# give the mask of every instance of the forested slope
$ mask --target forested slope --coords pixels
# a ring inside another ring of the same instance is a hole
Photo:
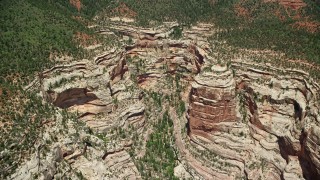
[[[22,90],[22,87],[27,83],[36,78],[39,71],[52,66],[55,62],[53,56],[65,56],[67,55],[79,58],[83,56],[83,51],[75,37],[76,32],[91,34],[94,33],[87,28],[86,20],[92,17],[96,10],[104,6],[103,1],[83,1],[83,8],[79,11],[67,1],[18,0],[16,1],[5,0],[0,2],[0,75],[0,139],[0,151],[3,152],[0,159],[0,174],[5,176],[11,173],[17,166],[24,157],[35,150],[34,143],[41,129],[42,124],[49,120],[52,115],[52,107],[47,104],[43,104],[39,98],[33,93]],[[76,18],[81,16],[83,22]]]

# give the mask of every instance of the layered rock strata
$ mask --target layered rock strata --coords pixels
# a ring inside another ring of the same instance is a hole
[[[314,138],[317,131],[319,115],[317,113],[319,107],[317,103],[319,95],[319,86],[309,78],[307,73],[294,70],[284,70],[271,67],[266,68],[258,64],[234,61],[229,68],[234,72],[223,73],[215,70],[213,65],[211,73],[205,72],[197,76],[190,92],[190,102],[188,114],[189,134],[192,140],[194,148],[193,152],[203,152],[204,147],[214,154],[205,158],[217,157],[221,163],[217,163],[223,175],[231,172],[229,179],[245,176],[250,179],[255,179],[273,177],[273,179],[284,179],[297,178],[316,179],[319,175],[319,158],[315,152],[318,141]],[[212,93],[211,87],[220,88]],[[202,159],[206,164],[210,165],[209,161]],[[220,168],[227,163],[229,167]],[[219,110],[221,106],[224,111]],[[212,166],[212,171],[216,171]],[[237,169],[232,170],[233,166]],[[224,102],[219,104],[220,100]]]
[[[236,104],[235,81],[231,70],[226,67],[217,66],[213,66],[211,69],[212,72],[205,72],[200,76],[196,76],[195,80],[192,84],[192,88],[190,94],[190,102],[188,114],[189,116],[189,127],[190,135],[194,134],[203,136],[204,137],[208,137],[207,134],[213,132],[217,130],[217,124],[228,122],[234,122],[237,120],[236,113]]]
[[[160,92],[169,96],[173,94],[173,89],[183,85],[176,94],[185,102],[187,111],[178,116],[172,106],[169,113],[173,121],[175,144],[179,163],[175,169],[175,175],[180,178],[205,179],[316,179],[320,174],[320,157],[318,150],[320,144],[319,111],[319,98],[320,86],[305,72],[299,70],[275,68],[269,64],[257,63],[249,58],[233,59],[220,63],[213,56],[215,50],[207,40],[217,31],[212,24],[199,24],[183,31],[179,40],[171,38],[172,31],[180,25],[176,23],[168,23],[153,29],[142,28],[120,23],[111,23],[106,27],[102,27],[98,32],[107,36],[119,35],[119,42],[122,46],[102,49],[99,45],[94,51],[97,55],[92,58],[57,66],[40,73],[38,78],[24,89],[29,90],[37,90],[42,98],[61,109],[76,113],[79,121],[66,124],[60,114],[56,118],[56,127],[46,131],[45,142],[53,134],[59,134],[54,140],[55,144],[50,146],[52,153],[41,158],[36,154],[18,169],[13,178],[22,179],[25,173],[30,177],[32,173],[41,172],[41,176],[47,178],[57,178],[63,175],[58,170],[65,169],[68,176],[73,177],[79,173],[86,178],[105,179],[140,179],[141,175],[133,159],[144,156],[146,142],[152,130],[152,114],[146,114],[147,110],[156,111],[154,107],[149,107],[146,92]],[[133,139],[141,139],[141,152],[135,157],[129,152]],[[85,123],[83,130],[76,130],[77,124]],[[60,134],[62,126],[68,129],[66,134]],[[130,132],[129,136],[122,131]],[[134,137],[131,133],[139,134]]]

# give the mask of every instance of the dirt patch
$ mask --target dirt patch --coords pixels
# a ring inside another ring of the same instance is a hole
[[[240,3],[238,3],[234,5],[234,10],[235,12],[238,17],[242,17],[249,18],[250,16],[250,12],[247,8],[243,7]]]
[[[304,29],[309,32],[311,33],[315,33],[319,31],[320,27],[320,23],[316,21],[311,21],[306,20],[302,21],[299,21],[292,24],[292,27],[298,29]]]
[[[74,19],[84,24],[86,24],[86,21],[80,16],[72,16],[72,19]]]
[[[279,20],[280,18],[281,21],[285,21],[286,20],[286,16],[282,14],[280,9],[277,9],[274,14],[275,14],[276,18],[277,16]]]
[[[120,5],[116,8],[112,10],[112,13],[117,14],[121,16],[126,17],[133,18],[137,16],[137,13],[129,8],[125,3],[120,3]]]
[[[306,6],[308,4],[304,3],[304,1],[302,0],[263,0],[264,3],[277,2],[281,5],[285,7],[285,8],[289,8],[292,9],[297,10],[301,8]]]
[[[81,10],[82,4],[81,6],[81,1],[79,0],[69,0],[70,4],[73,6],[79,11]]]
[[[290,8],[295,10],[299,10],[301,8],[305,7],[307,4],[302,1],[304,0],[279,0],[279,4],[283,5],[286,8]]]
[[[282,21],[286,21],[288,17],[293,19],[297,22],[292,23],[291,26],[296,29],[303,29],[311,33],[314,33],[319,32],[320,26],[320,22],[313,20],[309,17],[305,15],[304,14],[304,10],[302,9],[308,5],[302,0],[264,0],[265,3],[274,2],[278,2],[281,6],[276,10],[272,13]],[[241,16],[241,11],[243,15],[244,14],[242,9],[238,8],[239,13]],[[284,7],[284,11],[280,10]]]
[[[76,35],[75,33],[74,37],[76,41],[76,42],[80,43],[81,46],[85,46],[86,47],[91,45],[95,45],[98,44],[98,40],[95,37],[82,32],[76,32]]]

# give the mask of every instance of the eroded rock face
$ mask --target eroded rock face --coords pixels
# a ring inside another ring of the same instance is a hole
[[[88,102],[93,101],[98,99],[96,95],[92,93],[91,93],[85,88],[74,88],[72,89],[68,89],[60,93],[56,94],[56,93],[52,91],[48,91],[49,99],[55,106],[62,108],[67,108],[75,105],[79,105],[84,104]]]
[[[190,135],[195,134],[200,134],[204,137],[208,137],[207,134],[218,130],[216,124],[223,122],[234,122],[237,120],[236,113],[236,106],[235,83],[231,70],[227,69],[227,67],[213,66],[212,69],[213,72],[206,72],[198,76],[196,76],[195,81],[192,85],[192,88],[190,94],[190,102],[188,114],[189,116],[189,125]]]
[[[248,179],[266,178],[272,175],[273,179],[282,179],[299,178],[314,179],[319,177],[319,159],[315,150],[318,140],[314,138],[318,128],[318,124],[317,105],[319,89],[317,85],[308,79],[307,75],[301,72],[286,70],[279,75],[280,69],[271,68],[267,71],[259,70],[264,68],[257,64],[248,64],[233,62],[230,67],[234,73],[223,74],[223,72],[209,73],[204,72],[197,76],[190,92],[190,102],[188,114],[190,133],[190,137],[204,148],[212,149],[215,154],[225,161],[233,161],[230,166],[237,166],[243,169]],[[259,158],[263,158],[260,161],[262,167],[253,165]],[[243,176],[240,170],[235,176]],[[203,83],[199,83],[199,79],[204,79]],[[215,91],[211,91],[212,86],[216,88]],[[204,142],[203,137],[207,139]],[[245,150],[246,154],[242,154]],[[226,169],[226,173],[230,170]],[[239,126],[243,128],[238,129]]]
[[[174,170],[175,175],[181,178],[204,179],[235,179],[239,178],[250,179],[316,179],[320,174],[320,157],[318,150],[320,144],[319,111],[319,97],[320,87],[303,71],[273,67],[269,64],[257,63],[250,59],[230,59],[230,63],[219,63],[212,55],[214,50],[208,41],[208,37],[212,36],[216,30],[213,25],[199,24],[183,31],[181,40],[171,39],[170,35],[178,24],[168,23],[154,29],[145,29],[121,23],[112,23],[107,27],[101,28],[100,33],[109,35],[118,32],[124,38],[118,41],[124,46],[94,51],[98,54],[91,60],[85,59],[65,65],[60,65],[43,72],[27,89],[36,89],[45,100],[60,108],[73,112],[78,112],[79,122],[72,122],[64,126],[68,127],[66,134],[55,138],[56,143],[51,154],[40,159],[42,176],[49,178],[60,178],[59,170],[65,162],[77,173],[68,173],[72,178],[79,172],[88,179],[142,179],[135,162],[137,157],[143,157],[145,153],[145,145],[152,128],[154,112],[159,110],[151,106],[147,97],[148,92],[160,92],[168,96],[169,101],[174,101],[172,90],[184,101],[187,111],[178,116],[175,107],[169,106],[169,113],[173,123],[175,141],[172,146],[176,147],[179,164]],[[29,167],[37,166],[37,153],[32,159],[24,164],[13,177],[22,179],[22,175],[37,172]],[[133,139],[140,139],[142,144],[135,158],[130,150]],[[58,122],[56,127],[48,130],[47,134],[58,134],[60,126]],[[83,122],[88,129],[76,130],[76,125]],[[170,105],[171,102],[162,102],[161,106]],[[123,131],[132,133],[136,135],[123,134]],[[62,123],[62,117],[55,120]],[[79,134],[73,139],[65,137],[74,137],[74,134]],[[98,136],[91,135],[94,131]],[[133,40],[129,44],[128,39]]]

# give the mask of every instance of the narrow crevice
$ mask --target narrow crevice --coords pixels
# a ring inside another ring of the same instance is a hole
[[[306,146],[307,134],[302,131],[299,139],[300,141],[301,147],[301,151],[299,155],[299,162],[303,172],[303,177],[308,180],[314,180],[319,179],[320,175],[317,171],[317,170],[310,157],[310,153],[306,148]]]
[[[302,109],[300,105],[295,101],[293,101],[294,109],[294,113],[295,111],[294,117],[295,119],[299,119],[301,122],[302,118]]]

